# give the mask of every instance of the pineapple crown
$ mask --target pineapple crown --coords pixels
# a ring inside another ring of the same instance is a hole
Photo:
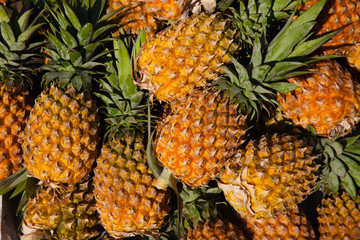
[[[137,128],[147,121],[146,105],[143,105],[144,95],[144,91],[141,91],[135,83],[132,74],[133,65],[135,57],[138,53],[141,45],[146,39],[145,31],[141,31],[138,36],[135,42],[129,37],[124,39],[124,41],[119,38],[113,38],[113,50],[109,51],[105,65],[106,65],[107,74],[105,78],[100,80],[101,93],[95,93],[104,103],[104,107],[108,128],[108,132],[115,133],[120,131],[123,129],[135,129]],[[131,49],[131,53],[129,53],[129,49]]]
[[[117,24],[109,24],[109,19],[120,12],[122,9],[103,15],[104,10],[105,0],[73,0],[71,6],[63,0],[57,0],[57,8],[52,8],[50,3],[47,0],[46,5],[50,13],[50,18],[46,19],[52,31],[45,34],[50,43],[45,47],[46,57],[50,59],[50,63],[42,68],[48,71],[43,77],[43,83],[46,85],[54,81],[60,88],[68,88],[73,87],[77,90],[90,90],[92,86],[92,80],[95,75],[102,74],[95,69],[104,65],[100,61],[107,55],[104,45],[111,39],[105,34]]]
[[[239,31],[242,40],[251,45],[254,45],[254,41],[259,38],[263,35],[266,35],[267,28],[271,28],[269,32],[279,31],[277,29],[279,21],[290,18],[294,8],[300,4],[303,0],[251,0],[247,1],[247,6],[243,0],[239,1],[239,11],[230,6],[233,2],[233,0],[223,0],[218,3],[218,8],[221,12],[226,10],[231,12],[230,17],[233,19],[236,26],[240,31]]]
[[[181,237],[186,237],[187,231],[195,226],[198,222],[204,222],[209,219],[221,218],[225,218],[229,219],[233,217],[230,213],[229,209],[227,209],[229,206],[226,201],[222,193],[221,189],[216,186],[209,186],[191,189],[184,185],[183,184],[180,193],[182,203],[180,208],[173,212],[170,217],[168,230],[174,232],[176,236]]]
[[[307,71],[293,71],[299,68],[307,65],[308,63],[322,59],[321,57],[307,57],[334,35],[338,33],[338,31],[311,40],[311,31],[316,22],[316,19],[325,4],[326,0],[321,0],[307,11],[302,13],[293,21],[296,11],[294,11],[285,24],[275,37],[267,44],[266,29],[262,31],[260,36],[257,36],[253,42],[251,57],[248,60],[243,58],[241,64],[235,57],[231,56],[233,66],[224,66],[223,68],[226,73],[218,82],[220,89],[226,91],[234,102],[239,104],[250,119],[258,119],[261,111],[264,110],[269,113],[269,108],[278,106],[276,99],[276,92],[287,93],[297,88],[297,86],[283,80],[291,77],[308,73]],[[270,11],[269,15],[273,15]],[[247,64],[247,67],[243,66]]]
[[[38,18],[33,16],[33,11],[30,7],[30,1],[25,1],[11,4],[11,8],[7,8],[3,5],[0,4],[0,66],[0,79],[8,84],[22,85],[26,82],[31,84],[31,76],[34,71],[37,63],[41,62],[40,59],[39,49],[42,43],[33,41],[33,38],[43,24],[37,22]]]
[[[322,173],[318,184],[317,189],[321,188],[324,193],[328,192],[329,190],[336,194],[341,189],[346,191],[353,200],[355,200],[357,196],[357,188],[360,187],[360,133],[354,133],[353,135],[346,137],[341,137],[329,139],[330,138],[316,138],[315,140],[317,144],[317,150],[321,152],[320,159],[322,166]]]

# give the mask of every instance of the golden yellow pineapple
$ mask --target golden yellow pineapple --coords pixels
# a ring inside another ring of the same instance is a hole
[[[51,32],[45,33],[50,43],[45,49],[48,53],[48,57],[51,61],[43,68],[47,71],[43,76],[43,84],[47,86],[37,99],[34,107],[31,111],[25,130],[25,137],[23,145],[24,155],[24,164],[30,174],[43,181],[75,184],[88,177],[99,151],[98,146],[100,139],[100,120],[95,100],[91,92],[93,80],[98,73],[94,69],[101,64],[104,49],[102,38],[109,29],[102,27],[107,24],[108,19],[102,17],[102,7],[98,7],[105,1],[94,2],[91,6],[82,0],[78,0],[71,7],[64,1],[51,11]],[[66,22],[69,31],[65,33],[63,27]],[[51,7],[46,3],[47,9]]]
[[[48,186],[42,186],[35,196],[28,203],[25,210],[22,223],[22,233],[24,236],[44,235],[49,237],[44,239],[77,240],[89,239],[98,235],[102,231],[100,221],[95,206],[95,199],[93,193],[93,185],[89,180],[75,185],[59,185],[55,188]],[[41,234],[37,231],[40,230]]]
[[[324,60],[310,65],[309,71],[314,72],[305,75],[297,76],[288,79],[289,82],[300,87],[287,94],[279,94],[277,99],[281,106],[285,117],[292,120],[295,124],[305,128],[309,125],[315,128],[318,135],[333,137],[344,135],[353,130],[355,125],[360,119],[360,86],[358,82],[354,80],[350,73],[334,60]]]
[[[143,27],[148,34],[154,33],[158,29],[159,25],[159,21],[164,20],[168,21],[171,20],[177,20],[181,15],[185,8],[189,2],[189,0],[145,0],[136,0],[132,1],[128,0],[108,0],[108,7],[107,11],[111,12],[121,8],[127,6],[128,13],[120,20],[119,24],[126,30],[136,34],[139,33]]]
[[[123,136],[111,138],[103,145],[100,156],[97,160],[94,179],[95,185],[96,206],[100,215],[101,223],[110,235],[116,237],[122,237],[133,236],[139,234],[149,234],[156,231],[163,223],[165,218],[168,214],[169,191],[160,189],[156,185],[156,180],[146,162],[146,155],[143,136],[141,133],[135,134],[130,133]]]
[[[260,240],[271,240],[275,239],[280,240],[304,240],[317,239],[314,231],[311,224],[307,219],[305,215],[296,207],[286,212],[276,214],[276,215],[270,218],[250,218],[242,219],[248,232],[249,239]]]
[[[353,43],[354,44],[360,43],[360,2],[356,0],[328,0],[323,10],[318,19],[317,24],[314,29],[316,34],[320,36],[333,31],[340,30],[341,31],[324,44],[321,48],[324,51],[329,54],[334,54],[347,55],[349,62],[360,68],[360,65],[355,63],[360,60],[359,50],[354,49]],[[299,7],[300,10],[307,10],[320,0],[309,0]],[[355,48],[357,49],[358,45]]]
[[[66,91],[54,85],[47,90],[43,91],[36,101],[34,106],[31,110],[24,133],[23,152],[24,150],[24,164],[30,174],[43,181],[51,182],[74,183],[81,182],[91,171],[98,152],[97,147],[99,140],[99,118],[96,103],[89,92],[81,93],[77,92],[73,87]]]
[[[322,199],[321,205],[317,208],[319,225],[320,240],[344,239],[355,240],[360,239],[360,199],[359,195],[354,202],[347,193],[343,192],[343,193],[332,194]]]
[[[235,43],[236,31],[231,21],[225,18],[220,13],[211,15],[203,13],[199,15],[194,15],[173,24],[168,28],[155,35],[142,46],[136,65],[138,71],[143,75],[139,82],[140,86],[148,90],[160,100],[169,101],[175,99],[183,98],[193,92],[195,88],[204,86],[221,74],[223,71],[220,66],[231,61],[227,53],[232,54],[236,51],[237,47]]]
[[[316,155],[312,154],[313,148],[307,144],[305,140],[300,140],[296,137],[288,134],[275,134],[263,135],[259,140],[252,140],[243,148],[226,164],[225,169],[220,176],[219,186],[223,191],[227,200],[234,208],[239,213],[243,216],[259,218],[269,218],[278,212],[282,212],[295,207],[299,203],[308,195],[313,191],[317,178],[317,170],[319,166],[315,162]]]
[[[187,98],[171,102],[172,112],[161,120],[157,127],[157,132],[154,149],[159,162],[171,171],[175,176],[188,185],[196,187],[202,186],[219,174],[225,164],[234,152],[235,148],[243,142],[247,128],[246,120],[253,120],[260,115],[262,110],[268,110],[269,106],[275,102],[276,91],[285,92],[286,88],[292,89],[293,85],[280,82],[282,75],[288,76],[288,71],[292,70],[299,66],[299,60],[294,60],[319,46],[324,39],[316,39],[310,43],[302,41],[305,35],[299,36],[293,29],[302,28],[304,32],[310,33],[311,28],[305,24],[310,19],[315,19],[325,1],[313,6],[315,10],[306,12],[291,24],[289,28],[283,29],[269,46],[256,41],[253,56],[260,56],[249,61],[254,60],[247,68],[243,66],[233,57],[227,56],[233,63],[234,67],[223,67],[228,76],[217,81],[220,88],[213,87],[208,90],[200,88],[195,89],[191,86],[187,89],[193,89],[191,94],[187,91],[183,91],[190,94]],[[143,49],[150,49],[148,53],[152,52],[152,49],[162,49],[162,46],[151,45],[149,40]],[[164,59],[163,68],[153,68],[160,74],[167,71],[166,65],[169,61]],[[180,79],[175,73],[174,81],[160,86],[170,87]],[[179,70],[185,71],[193,69],[190,64],[179,66]],[[305,45],[303,52],[299,50],[298,42]],[[180,51],[184,52],[184,58],[191,60],[187,51]],[[159,41],[158,44],[170,44],[166,37],[163,42]],[[231,29],[223,31],[222,36],[227,36],[226,31],[234,33]],[[268,62],[276,62],[276,67],[272,68]],[[184,29],[184,34],[180,31],[175,34],[181,36],[187,33]],[[288,35],[295,35],[293,40],[289,41]],[[146,55],[141,56],[141,50],[138,64]],[[159,58],[160,54],[153,52],[153,56]],[[215,18],[219,15],[211,15],[211,19]],[[259,51],[267,53],[262,56]],[[202,55],[206,55],[209,51],[205,51]],[[162,79],[168,80],[170,75]],[[194,38],[199,35],[192,33]],[[174,45],[172,51],[177,51]],[[292,53],[291,49],[298,49]],[[199,64],[205,66],[209,63]],[[212,25],[212,20],[207,23]],[[264,17],[268,17],[268,11]],[[169,89],[166,93],[172,93]],[[196,59],[195,64],[200,62]],[[285,43],[289,47],[284,47]],[[286,86],[283,90],[281,86]]]
[[[138,90],[131,76],[131,58],[128,52],[131,46],[126,46],[120,39],[114,39],[114,57],[106,63],[109,74],[101,86],[101,93],[97,94],[104,101],[107,126],[108,130],[95,169],[94,181],[95,185],[96,206],[99,213],[102,225],[111,236],[119,238],[130,236],[156,233],[163,223],[169,211],[168,205],[170,194],[168,190],[157,187],[157,181],[147,162],[145,124],[147,120],[142,103],[144,93]],[[138,39],[133,52],[137,52],[136,46],[146,39],[143,33]]]
[[[157,126],[157,133],[155,143],[155,152],[159,162],[171,171],[175,176],[188,185],[197,187],[205,185],[209,180],[213,179],[218,175],[228,159],[234,152],[236,147],[244,141],[244,135],[247,129],[245,121],[245,116],[241,115],[238,105],[230,103],[230,98],[222,93],[215,93],[214,89],[206,91],[200,91],[184,100],[174,105],[171,112]]]
[[[9,86],[5,83],[0,85],[0,179],[4,179],[15,172],[21,169],[22,165],[22,150],[21,146],[22,138],[21,136],[25,126],[25,121],[31,107],[29,99],[30,99],[29,92],[19,87]]]
[[[200,222],[195,225],[193,229],[189,229],[187,235],[186,240],[210,240],[208,239],[217,240],[246,240],[245,236],[240,226],[234,224],[227,220],[222,220],[219,218],[214,219],[208,219],[205,223]]]
[[[0,44],[1,44],[0,57],[1,64],[0,69],[0,180],[4,179],[21,168],[22,160],[22,150],[21,146],[22,140],[22,135],[25,125],[25,121],[28,116],[32,103],[32,98],[30,95],[30,90],[35,76],[32,72],[35,68],[34,62],[39,60],[38,52],[40,48],[31,46],[38,43],[34,43],[34,37],[41,24],[34,24],[34,14],[31,14],[32,10],[24,8],[20,9],[6,8],[0,4],[1,31]],[[14,46],[23,46],[19,49]]]

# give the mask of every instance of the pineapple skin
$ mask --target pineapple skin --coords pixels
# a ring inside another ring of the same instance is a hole
[[[37,235],[39,228],[42,232],[42,235],[48,235],[45,239],[72,240],[78,240],[89,239],[100,234],[102,230],[100,223],[100,220],[96,211],[95,200],[93,193],[93,186],[91,181],[87,181],[74,185],[60,185],[55,188],[43,185],[34,198],[30,199],[24,214],[22,225],[22,233],[27,236]]]
[[[25,126],[25,121],[29,114],[31,106],[31,97],[29,91],[24,91],[21,87],[13,86],[9,86],[5,83],[0,84],[0,180],[4,179],[22,168],[22,149],[21,145],[23,140],[22,136]]]
[[[260,240],[271,240],[275,239],[280,240],[313,240],[317,239],[314,231],[312,227],[310,222],[306,218],[306,216],[296,207],[286,212],[276,214],[276,215],[270,218],[249,218],[243,219],[244,225],[248,232],[249,239]]]
[[[319,167],[314,160],[317,156],[312,153],[312,147],[302,140],[298,140],[294,135],[276,134],[264,135],[258,140],[252,140],[231,159],[225,166],[225,170],[221,173],[218,185],[223,191],[226,198],[230,205],[240,214],[245,217],[260,218],[271,218],[276,212],[282,212],[293,208],[312,192],[317,180],[317,171]]]
[[[347,193],[343,192],[344,193],[333,194],[328,197],[323,198],[321,205],[317,208],[319,225],[320,239],[321,240],[343,239],[356,240],[360,239],[360,198],[358,195],[356,200],[354,202]]]
[[[353,44],[360,43],[360,2],[356,0],[328,0],[325,5],[323,11],[320,15],[314,28],[315,33],[318,35],[323,35],[327,33],[341,29],[343,29],[328,41],[324,43],[321,49],[328,54],[348,55],[347,60],[356,67],[360,69],[360,64],[356,63],[360,60],[359,50],[354,51]],[[307,10],[320,0],[311,0],[299,6],[299,10]]]
[[[231,22],[220,15],[222,14],[207,14],[203,13],[199,15],[193,15],[173,24],[168,28],[155,35],[142,45],[139,55],[136,62],[136,69],[142,74],[142,78],[138,80],[138,85],[148,90],[159,100],[164,101],[178,100],[192,94],[195,88],[203,87],[220,75],[224,71],[219,67],[230,62],[229,54],[234,53],[238,48],[236,43],[237,33]]]
[[[73,88],[65,91],[53,85],[48,90],[44,90],[36,100],[34,107],[31,110],[24,133],[23,151],[24,165],[31,175],[45,182],[54,182],[74,184],[78,183],[87,178],[92,170],[98,151],[97,147],[100,139],[99,129],[100,121],[98,114],[98,109],[95,101],[91,96],[89,92],[79,93]]]
[[[165,218],[168,214],[168,204],[170,196],[170,191],[163,189],[159,189],[156,185],[156,180],[147,164],[145,147],[143,143],[143,134],[135,134],[131,133],[124,136],[118,136],[111,139],[103,145],[94,173],[95,194],[97,203],[96,206],[103,226],[110,235],[117,238],[125,237],[148,233],[156,232],[161,226]]]
[[[310,65],[309,71],[317,73],[298,76],[287,79],[287,81],[301,87],[289,93],[285,94],[278,93],[277,100],[282,107],[284,117],[292,120],[297,125],[306,129],[309,124],[314,127],[318,135],[329,137],[343,136],[352,131],[360,119],[360,86],[358,82],[354,80],[350,73],[334,60],[324,60]]]
[[[157,133],[155,141],[155,153],[159,162],[167,168],[178,178],[187,185],[194,187],[204,186],[210,180],[215,178],[221,171],[226,162],[235,151],[235,148],[245,140],[245,134],[247,127],[245,122],[246,116],[240,114],[239,106],[235,104],[230,104],[230,98],[224,94],[212,90],[207,91],[199,91],[195,95],[177,103],[173,104],[171,113],[166,116],[157,126]]]
[[[138,34],[143,27],[148,34],[154,33],[158,27],[158,19],[163,20],[176,20],[180,17],[186,6],[190,2],[187,0],[146,0],[148,1],[138,0],[133,1],[127,0],[108,0],[108,7],[107,11],[111,12],[128,5],[131,4],[126,10],[128,13],[120,20],[119,24],[124,27],[124,29],[134,34]]]
[[[215,219],[209,219],[204,223],[199,222],[194,228],[189,230],[187,235],[186,240],[210,240],[208,239],[215,240],[246,240],[245,236],[240,226],[234,224],[227,220],[222,220],[217,218]],[[186,239],[181,239],[184,240]]]

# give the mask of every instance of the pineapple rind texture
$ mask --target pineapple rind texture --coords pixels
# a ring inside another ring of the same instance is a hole
[[[102,224],[109,234],[114,237],[125,237],[155,232],[160,228],[168,212],[169,191],[156,188],[156,180],[146,162],[146,154],[142,135],[141,137],[139,132],[136,136],[129,134],[111,139],[103,145],[100,156],[97,160],[97,165],[94,171],[95,173],[94,179],[95,187],[94,193],[96,197],[97,202],[96,206],[99,213]]]
[[[360,42],[360,32],[358,31],[360,24],[360,3],[356,0],[328,0],[321,13],[316,25],[315,24],[314,30],[317,35],[323,35],[330,32],[342,29],[342,31],[337,34],[328,41],[323,44],[322,47],[327,53],[332,54],[345,54],[346,49],[353,44]],[[308,10],[312,6],[320,0],[310,0],[305,3],[298,8],[301,10]]]
[[[136,68],[143,75],[138,84],[142,87],[150,91],[157,99],[165,101],[177,100],[185,97],[193,93],[195,88],[203,87],[220,75],[224,71],[220,68],[223,64],[230,63],[230,59],[228,53],[233,54],[237,49],[236,32],[230,20],[226,19],[220,14],[209,14],[203,13],[199,15],[193,15],[172,25],[168,28],[150,38],[146,43],[142,45],[137,61]]]
[[[99,130],[100,120],[98,114],[98,109],[95,101],[91,96],[89,92],[78,93],[73,87],[65,91],[53,85],[48,90],[44,91],[36,100],[35,104],[30,113],[25,130],[23,146],[24,156],[24,165],[31,175],[45,182],[56,182],[73,184],[78,183],[87,178],[93,167],[98,151],[97,147],[100,139]]]
[[[280,240],[313,240],[317,239],[314,231],[311,224],[307,219],[305,215],[296,207],[288,211],[277,214],[270,218],[248,218],[244,219],[245,227],[249,233],[250,238],[256,240],[271,240],[275,239]]]
[[[155,152],[159,162],[169,169],[173,174],[183,182],[190,186],[197,187],[204,186],[210,180],[215,178],[221,171],[226,162],[235,151],[235,148],[245,140],[244,138],[247,127],[245,121],[246,117],[240,114],[239,106],[235,104],[230,104],[230,98],[222,93],[216,93],[210,90],[202,92],[200,91],[196,94],[173,106],[173,111],[161,121],[158,126],[158,130],[155,142]]]
[[[158,29],[158,20],[177,20],[181,15],[189,1],[187,0],[146,0],[148,1],[138,0],[133,1],[127,0],[108,0],[108,12],[114,11],[118,9],[123,7],[128,6],[127,11],[129,12],[121,18],[120,25],[126,30],[136,34],[139,33],[143,27],[148,34],[153,33]]]
[[[234,224],[227,220],[222,220],[218,218],[216,219],[209,219],[204,223],[199,222],[194,228],[189,230],[187,236],[186,240],[210,240],[208,239],[215,240],[246,240],[245,236],[240,226]]]
[[[54,188],[50,186],[42,186],[36,196],[30,200],[24,213],[22,225],[22,231],[24,235],[34,235],[40,228],[46,236],[46,233],[56,239],[61,240],[78,240],[89,239],[96,236],[101,233],[100,221],[95,205],[95,199],[93,193],[93,184],[89,181],[74,185],[61,185]]]
[[[317,180],[317,171],[319,167],[314,160],[317,156],[312,153],[312,147],[307,145],[305,141],[299,140],[294,136],[285,134],[274,134],[269,136],[265,135],[258,140],[249,142],[244,149],[237,154],[226,164],[225,169],[220,176],[221,180],[218,185],[222,189],[229,204],[233,206],[236,211],[242,215],[257,218],[270,218],[277,212],[282,212],[293,208],[312,192]]]
[[[25,127],[25,122],[30,110],[31,106],[29,101],[30,95],[28,91],[25,91],[19,87],[9,86],[5,83],[0,85],[0,180],[4,179],[22,168],[22,133]]]
[[[321,240],[343,239],[356,240],[360,239],[360,199],[359,195],[355,201],[352,200],[348,194],[344,192],[344,193],[333,194],[323,199],[321,205],[317,208],[319,225],[320,239]]]
[[[358,82],[354,80],[350,73],[334,60],[324,60],[310,65],[309,71],[314,72],[313,74],[309,74],[290,78],[287,81],[300,87],[289,93],[285,94],[278,94],[277,99],[281,106],[284,113],[285,118],[291,119],[294,123],[306,129],[309,124],[314,127],[318,135],[329,137],[333,137],[342,136],[352,131],[360,119],[360,86]]]
[[[316,35],[323,35],[327,33],[341,29],[342,30],[328,41],[324,43],[320,49],[329,54],[333,54],[346,55],[350,64],[354,64],[355,67],[360,68],[359,60],[360,62],[360,56],[359,51],[354,51],[353,44],[360,43],[360,2],[357,0],[328,0],[314,28]],[[299,7],[300,10],[307,10],[320,0],[310,0]]]

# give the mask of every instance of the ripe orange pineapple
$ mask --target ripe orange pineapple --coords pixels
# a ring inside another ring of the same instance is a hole
[[[145,0],[137,0],[133,1],[127,0],[108,0],[108,12],[114,11],[123,7],[128,6],[127,10],[128,12],[121,20],[119,24],[126,30],[136,34],[137,34],[143,27],[148,34],[154,33],[157,30],[160,20],[177,20],[181,15],[190,0]]]
[[[324,44],[321,49],[329,54],[334,54],[347,55],[347,58],[350,63],[360,69],[360,64],[357,62],[360,60],[359,49],[360,37],[360,2],[356,0],[328,0],[321,14],[318,19],[317,25],[315,27],[315,31],[317,35],[321,35],[337,30],[341,30],[341,31]],[[306,10],[320,0],[309,0],[299,7],[300,10]]]
[[[2,33],[0,39],[1,46],[0,55],[1,64],[0,69],[0,181],[17,171],[22,167],[22,150],[21,146],[22,140],[22,134],[25,127],[25,121],[28,116],[32,103],[30,94],[30,90],[34,76],[32,72],[35,67],[34,63],[39,59],[38,52],[40,48],[35,48],[30,44],[36,44],[33,40],[35,35],[42,24],[35,24],[30,10],[23,8],[21,13],[16,9],[7,9],[13,13],[8,15],[4,6],[0,4],[1,14],[1,26],[0,28]],[[19,49],[13,46],[23,46]],[[34,30],[30,29],[33,26]]]
[[[131,62],[129,54],[125,54],[129,51],[121,40],[114,40],[115,56],[120,58],[107,62],[108,78],[102,83],[101,93],[97,94],[104,101],[108,133],[102,146],[100,155],[97,160],[94,179],[95,185],[96,206],[103,226],[111,236],[119,238],[141,234],[150,234],[158,231],[168,214],[169,190],[156,187],[157,180],[147,164],[146,143],[146,133],[144,124],[147,120],[143,118],[145,108],[140,104],[143,100],[143,91],[138,91],[131,75]]]
[[[95,2],[91,7],[85,2],[79,0],[72,8],[64,1],[55,11],[51,11],[52,30],[55,33],[47,33],[47,37],[51,44],[52,49],[46,49],[52,61],[44,67],[47,71],[43,77],[43,84],[52,86],[45,89],[37,99],[34,107],[31,111],[25,130],[25,139],[23,144],[24,156],[24,164],[31,175],[43,181],[68,183],[73,184],[80,182],[89,176],[98,153],[98,144],[100,140],[100,120],[95,100],[90,92],[94,78],[94,67],[101,65],[99,57],[103,44],[100,40],[107,30],[103,26],[108,23],[106,19],[99,20],[101,16],[101,10]],[[60,22],[67,25],[69,30],[79,29],[79,31],[70,31],[65,33]],[[64,33],[58,35],[58,31]],[[75,41],[69,41],[70,37]],[[67,13],[72,10],[73,14]],[[103,4],[104,0],[99,2]]]
[[[64,90],[54,85],[48,89],[43,91],[37,99],[28,119],[25,130],[23,146],[24,156],[24,164],[31,175],[43,181],[69,183],[76,183],[81,181],[86,178],[92,169],[94,162],[98,152],[97,147],[99,140],[99,118],[96,103],[89,92],[79,93],[74,87]]]
[[[287,134],[275,134],[263,135],[259,140],[251,141],[242,149],[226,164],[225,169],[220,176],[219,186],[223,191],[228,202],[233,206],[236,211],[244,217],[261,218],[269,218],[278,212],[282,212],[293,208],[313,191],[317,178],[317,170],[319,166],[314,161],[317,156],[312,153],[313,148],[307,144],[305,140],[300,140],[295,136]]]
[[[236,51],[237,47],[235,43],[236,31],[230,20],[225,18],[220,13],[211,15],[203,13],[199,15],[193,15],[183,20],[176,22],[166,29],[155,35],[142,46],[137,62],[137,70],[141,72],[142,78],[139,83],[140,86],[150,91],[150,93],[155,95],[157,99],[167,101],[183,98],[192,93],[195,88],[207,85],[209,81],[212,81],[223,72],[220,66],[231,61],[227,53],[232,54]]]
[[[29,239],[38,239],[34,237],[41,235],[46,238],[39,239],[79,240],[89,239],[100,234],[101,230],[100,220],[96,211],[95,204],[95,199],[93,193],[93,186],[91,182],[88,181],[74,185],[59,185],[56,189],[49,186],[42,186],[35,196],[27,204],[22,223],[22,239],[26,236],[35,236]]]
[[[296,207],[295,208],[285,212],[276,214],[276,215],[270,218],[247,218],[243,220],[243,221],[248,232],[249,239],[270,240],[276,239],[279,240],[286,240],[290,239],[299,240],[304,240],[317,239],[314,231],[310,223],[307,219],[305,215]]]
[[[350,73],[334,60],[326,60],[314,63],[310,65],[310,71],[315,73],[297,76],[288,79],[289,82],[301,87],[289,93],[285,94],[279,94],[277,99],[280,104],[285,118],[291,119],[295,124],[305,128],[310,125],[316,129],[318,135],[333,137],[344,135],[352,131],[360,119],[360,86],[358,82],[354,80]]]
[[[182,239],[191,240],[207,240],[211,239],[218,240],[244,240],[246,239],[242,230],[239,226],[234,224],[227,220],[222,220],[219,218],[215,219],[209,219],[203,223],[199,222],[193,229],[189,229],[187,237]]]
[[[280,32],[275,41],[269,45],[262,45],[261,41],[256,41],[253,55],[261,58],[252,58],[252,62],[247,69],[234,58],[226,55],[233,63],[234,67],[224,67],[228,78],[219,79],[219,88],[214,87],[206,90],[199,88],[195,89],[194,85],[183,85],[184,95],[189,94],[187,98],[171,102],[172,110],[170,114],[162,119],[158,125],[154,149],[159,162],[172,172],[175,176],[188,185],[197,187],[205,185],[208,181],[218,175],[237,147],[244,141],[247,128],[247,120],[253,120],[260,115],[262,110],[268,110],[269,104],[274,104],[277,90],[284,92],[282,88],[277,85],[281,75],[288,76],[287,70],[292,70],[299,66],[299,61],[291,62],[315,48],[321,44],[322,39],[316,44],[301,41],[309,36],[300,36],[293,29],[302,28],[302,31],[310,33],[311,27],[308,26],[309,19],[315,19],[324,1],[314,7],[315,11],[306,12],[290,25],[290,27]],[[180,65],[178,70],[185,73],[189,70],[190,76],[194,71],[194,67],[199,61],[184,52],[184,65]],[[143,49],[149,49],[148,54],[155,49],[163,49],[162,47],[148,41]],[[151,68],[159,75],[167,72],[165,58],[163,67]],[[171,84],[178,85],[179,78],[175,77],[172,82],[159,84],[172,89]],[[186,35],[186,29],[195,29],[184,25],[184,31],[175,32],[179,36]],[[208,70],[213,67],[212,62],[199,63]],[[175,85],[173,90],[164,91],[169,97],[174,93],[179,92]],[[212,15],[208,25],[212,25],[218,15]],[[276,62],[277,67],[272,69],[267,61]],[[201,33],[197,34],[189,30],[195,39],[199,36],[206,36]],[[163,42],[158,40],[157,44],[170,44],[166,37]],[[138,63],[145,59],[143,54],[140,50],[140,56]],[[288,36],[293,34],[294,39],[289,43]],[[168,81],[170,76],[178,76],[174,75],[164,76],[163,80]],[[294,85],[281,83],[287,87],[294,87]],[[214,38],[218,39],[219,32],[215,32]],[[289,48],[283,48],[284,44],[288,44]],[[227,36],[226,30],[221,36]],[[171,51],[177,51],[174,45]],[[261,55],[258,51],[261,51],[267,54]],[[293,54],[290,49],[297,49]],[[202,57],[208,54],[206,50]],[[158,54],[154,54],[155,57],[160,58]],[[212,55],[211,47],[208,52]],[[300,52],[299,47],[304,47]],[[267,87],[265,90],[261,84]],[[164,36],[158,35],[159,39]],[[157,61],[154,59],[149,63]],[[206,59],[206,56],[199,59]],[[296,45],[301,42],[301,46]],[[226,44],[226,49],[230,46]],[[263,73],[267,71],[268,75]],[[183,80],[187,81],[188,77]]]
[[[355,240],[360,239],[360,197],[357,195],[356,200],[352,200],[347,193],[343,192],[343,193],[332,194],[328,196],[323,199],[321,205],[317,208],[318,214],[319,228],[320,236],[320,240],[344,239]]]
[[[155,142],[155,152],[157,157],[161,164],[168,168],[175,176],[188,185],[197,187],[205,185],[208,181],[215,178],[220,172],[228,158],[234,153],[236,147],[244,141],[244,135],[247,129],[245,118],[239,111],[239,106],[235,104],[230,104],[230,98],[222,93],[215,93],[213,89],[204,92],[200,91],[184,100],[174,105],[171,113],[164,118],[159,124]]]

